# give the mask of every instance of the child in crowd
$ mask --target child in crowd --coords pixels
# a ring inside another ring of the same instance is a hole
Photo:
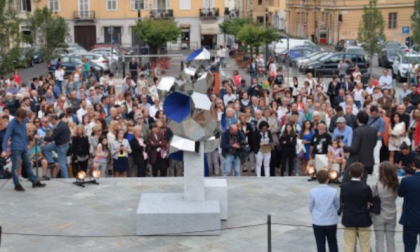
[[[95,169],[99,169],[101,173],[101,177],[105,177],[105,173],[107,165],[107,161],[109,150],[107,139],[105,136],[101,136],[99,139],[99,144],[97,145],[95,158],[94,161],[94,165]]]
[[[47,160],[43,156],[41,147],[38,145],[37,147],[35,144],[36,140],[34,136],[29,136],[28,138],[29,142],[28,151],[29,157],[32,162],[33,168],[40,167],[42,167],[42,174],[43,174],[42,178],[45,180],[50,180],[50,177],[47,176],[47,168],[48,164]]]
[[[331,170],[333,165],[333,164],[337,164],[341,165],[341,169],[344,169],[346,162],[345,155],[343,149],[339,147],[339,139],[336,139],[332,141],[332,146],[331,144],[328,148],[328,169]]]

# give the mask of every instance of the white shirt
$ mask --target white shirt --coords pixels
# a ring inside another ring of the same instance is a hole
[[[77,116],[80,123],[84,122],[82,121],[83,117],[87,112],[88,111],[82,108],[81,107],[78,111],[77,109]]]
[[[75,82],[79,82],[80,81],[80,77],[79,73],[75,73],[73,76],[74,83]]]
[[[156,119],[155,117],[156,113],[158,110],[162,110],[163,109],[159,106],[160,107],[157,107],[154,105],[149,108],[149,113],[152,118]]]
[[[222,58],[226,57],[226,49],[224,48],[222,49],[221,49],[219,53],[219,57]]]
[[[391,89],[392,87],[392,77],[389,75],[385,76],[381,76],[379,80],[379,83],[382,89]]]
[[[365,91],[370,95],[372,95],[374,90],[375,86],[369,87],[370,86],[366,87],[366,90]]]
[[[359,90],[355,89],[353,90],[354,94],[354,100],[357,101],[361,101],[362,103],[363,99],[363,94],[364,90],[362,89]]]
[[[229,102],[230,101],[234,101],[236,99],[236,95],[232,94],[231,95],[227,94],[226,93],[223,97],[224,105],[227,106]]]
[[[55,72],[55,79],[59,81],[63,81],[64,79],[64,70],[58,70],[58,68]]]

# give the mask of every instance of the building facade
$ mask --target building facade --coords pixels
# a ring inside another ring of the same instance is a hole
[[[286,13],[287,11],[287,29],[290,34],[300,37],[311,39],[315,39],[322,44],[335,44],[341,39],[357,39],[357,34],[359,25],[363,12],[363,7],[370,2],[366,0],[293,0],[287,0]],[[403,31],[403,27],[411,27],[411,18],[414,8],[414,0],[378,0],[378,7],[382,12],[385,23],[385,34],[388,41],[397,41],[404,44],[405,38],[411,34],[410,30],[408,34]]]
[[[266,13],[268,10],[268,24],[279,30],[285,30],[287,22],[286,19],[287,18],[285,10],[286,6],[285,0],[239,0],[239,13],[241,17],[250,17],[253,21],[265,24],[266,18]]]
[[[69,25],[70,31],[67,41],[70,43],[75,42],[90,50],[95,43],[109,43],[113,40],[117,43],[123,46],[138,46],[139,40],[136,35],[133,28],[139,20],[144,18],[163,19],[173,18],[182,29],[182,35],[178,42],[173,44],[168,45],[170,49],[176,50],[182,46],[186,46],[192,49],[200,48],[202,46],[212,49],[224,43],[224,36],[220,34],[218,24],[224,21],[225,5],[225,0],[15,0],[17,5],[21,8],[29,6],[31,10],[47,6],[67,21]]]

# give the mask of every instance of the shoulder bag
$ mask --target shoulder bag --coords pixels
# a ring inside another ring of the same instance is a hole
[[[370,212],[374,214],[379,215],[381,211],[381,200],[379,196],[378,189],[378,182],[375,187],[375,191],[372,202],[373,205],[372,206],[370,209]]]

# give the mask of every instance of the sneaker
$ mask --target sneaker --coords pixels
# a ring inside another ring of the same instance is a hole
[[[15,191],[24,192],[25,190],[20,184],[16,184],[18,185],[15,185]]]
[[[43,174],[42,179],[46,180],[50,180],[50,177],[49,177],[45,175],[44,176]]]
[[[37,188],[44,187],[47,185],[45,184],[40,183],[42,182],[37,181],[37,182],[33,184],[33,188]]]
[[[19,181],[26,181],[24,180],[26,179],[21,176],[19,176]]]

